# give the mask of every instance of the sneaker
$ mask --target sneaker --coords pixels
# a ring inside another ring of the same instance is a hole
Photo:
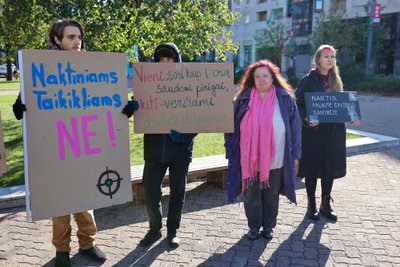
[[[246,236],[247,236],[247,238],[251,240],[255,240],[259,238],[259,230],[255,228],[253,229],[252,229],[248,232]]]
[[[57,267],[71,267],[71,263],[70,259],[69,252],[56,252],[56,258],[55,256],[54,266]]]
[[[177,248],[179,246],[180,242],[180,238],[175,235],[168,235],[168,243],[171,248]]]
[[[92,260],[96,262],[101,262],[99,263],[106,261],[106,256],[104,252],[100,250],[97,246],[95,246],[88,249],[79,249],[79,254],[83,256],[89,257]]]
[[[271,240],[273,237],[273,229],[267,228],[266,230],[264,229],[262,233],[263,237],[267,239],[267,240]]]
[[[160,231],[156,231],[154,232],[150,230],[145,236],[139,243],[139,246],[144,247],[145,247],[149,246],[155,242],[159,239],[162,237],[160,236],[162,236]]]

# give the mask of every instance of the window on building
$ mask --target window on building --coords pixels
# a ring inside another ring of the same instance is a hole
[[[246,6],[250,5],[250,0],[246,0],[245,3]]]
[[[311,33],[312,28],[313,12],[313,7],[312,3],[308,0],[295,0],[297,1],[293,1],[293,15],[292,13],[293,19],[293,27],[295,31],[295,36],[305,36]]]
[[[245,15],[244,23],[246,23],[246,24],[250,23],[250,15],[248,14]]]
[[[259,11],[261,12],[257,12],[257,21],[266,21],[267,19],[267,11]]]
[[[235,5],[237,10],[238,8],[239,10],[242,1],[240,0],[234,0],[233,2]]]
[[[292,0],[288,0],[287,5],[287,17],[291,17],[292,15],[292,10],[293,12],[292,7]]]
[[[272,9],[271,15],[271,19],[274,20],[275,20],[279,19],[283,17],[283,8],[275,8],[277,9]]]
[[[266,0],[258,0],[257,4],[258,2],[258,4],[262,3],[266,3],[268,1]]]
[[[314,8],[315,12],[322,12],[323,10],[323,0],[315,0],[315,6]]]
[[[244,66],[248,66],[251,62],[252,58],[252,41],[245,41],[244,44]]]

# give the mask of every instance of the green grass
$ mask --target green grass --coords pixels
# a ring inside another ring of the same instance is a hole
[[[224,144],[224,137],[222,133],[203,133],[199,134],[195,137],[194,144],[193,157],[201,157],[206,156],[223,154],[225,153]],[[144,164],[143,155],[143,134],[133,134],[133,130],[132,121],[130,121],[130,145],[131,161],[131,165],[140,165]]]
[[[12,81],[0,80],[0,91],[17,90],[21,89],[20,88],[20,84],[19,81]]]
[[[359,138],[365,137],[363,136],[354,134],[346,133],[346,140],[354,139]]]
[[[9,95],[5,96],[0,96],[0,106],[2,121],[4,142],[5,144],[5,148],[9,155],[7,159],[6,158],[7,165],[12,169],[1,177],[0,178],[0,187],[19,185],[24,184],[24,170],[23,153],[22,130],[22,122],[15,119],[13,114],[12,107],[16,97],[15,95]]]

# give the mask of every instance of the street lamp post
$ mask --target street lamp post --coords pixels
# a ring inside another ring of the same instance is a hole
[[[365,71],[366,76],[370,77],[374,75],[373,74],[371,59],[372,55],[373,37],[373,7],[376,2],[376,0],[370,0],[370,17],[368,31],[367,50],[366,62]]]
[[[293,70],[293,74],[296,78],[297,75],[296,74],[296,27],[295,14],[295,10],[294,6],[295,4],[293,0],[292,3],[292,31],[293,37],[292,35],[293,45],[292,58]]]

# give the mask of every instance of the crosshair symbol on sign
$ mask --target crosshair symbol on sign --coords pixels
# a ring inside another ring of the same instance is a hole
[[[106,167],[106,171],[103,172],[99,177],[97,185],[98,188],[101,193],[108,196],[112,199],[112,195],[116,193],[119,190],[120,186],[120,182],[124,179],[120,177],[119,173],[113,170],[109,170],[107,165]]]

